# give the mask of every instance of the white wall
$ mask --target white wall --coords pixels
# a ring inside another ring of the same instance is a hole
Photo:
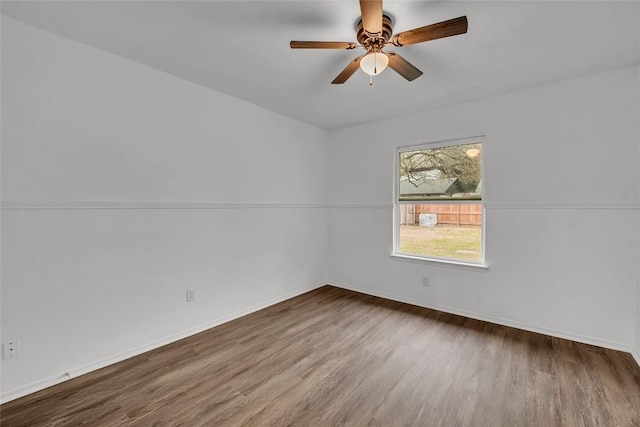
[[[640,180],[639,69],[629,68],[327,133],[227,96],[4,17],[2,21],[2,339],[20,339],[23,349],[20,358],[1,362],[3,401],[62,380],[65,371],[73,376],[199,330],[326,282],[437,308],[621,349],[640,348],[640,239]],[[488,271],[482,272],[390,260],[394,146],[485,133]],[[187,287],[196,288],[196,302],[184,302]],[[430,288],[420,286],[422,275],[431,277]]]
[[[443,310],[629,351],[636,341],[639,234],[638,211],[640,197],[639,158],[639,88],[638,67],[634,67],[561,82],[332,132],[330,147],[330,282],[347,287]],[[392,248],[392,199],[394,151],[397,145],[486,134],[483,150],[485,164],[484,183],[486,207],[486,256],[489,270],[479,271],[397,261],[389,258]],[[431,287],[421,287],[422,275],[430,277]]]
[[[124,59],[3,17],[2,31],[2,340],[20,339],[21,357],[1,362],[3,401],[60,381],[66,371],[73,376],[199,330],[325,283],[327,243],[326,180],[326,132]],[[186,288],[196,289],[196,302],[185,301]]]

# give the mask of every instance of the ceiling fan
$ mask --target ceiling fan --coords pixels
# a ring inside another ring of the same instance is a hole
[[[392,22],[391,17],[383,12],[382,5],[382,0],[360,0],[361,17],[356,24],[356,37],[360,45],[352,42],[310,41],[291,41],[289,46],[293,49],[343,49],[350,50],[358,48],[366,49],[366,54],[358,57],[351,61],[346,67],[331,83],[336,84],[343,84],[360,68],[366,73],[370,75],[370,84],[372,84],[372,76],[379,74],[388,66],[410,82],[423,74],[422,72],[395,52],[383,52],[383,48],[388,45],[400,47],[466,33],[468,26],[467,18],[464,16],[392,35]]]

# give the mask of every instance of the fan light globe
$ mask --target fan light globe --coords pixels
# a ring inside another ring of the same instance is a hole
[[[387,67],[389,60],[386,54],[379,52],[372,52],[363,57],[360,62],[360,68],[366,73],[370,75],[375,75],[379,74]]]

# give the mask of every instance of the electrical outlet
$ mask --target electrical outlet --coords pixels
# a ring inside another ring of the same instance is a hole
[[[186,294],[186,301],[189,302],[194,301],[195,297],[195,290],[193,289],[187,289]]]
[[[428,276],[427,278],[426,276],[422,278],[422,286],[428,287],[430,286],[430,282]]]
[[[8,341],[3,343],[2,346],[2,352],[3,350],[2,357],[4,359],[8,359],[15,358],[19,356],[19,342],[16,340],[10,340]]]

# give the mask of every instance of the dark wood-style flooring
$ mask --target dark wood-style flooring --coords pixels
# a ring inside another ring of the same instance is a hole
[[[1,426],[224,426],[543,426],[640,426],[640,368],[629,354],[559,339],[326,286],[316,290],[188,338],[3,405],[1,409]]]

